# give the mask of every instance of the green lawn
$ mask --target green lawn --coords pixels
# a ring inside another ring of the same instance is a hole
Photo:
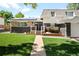
[[[46,51],[46,55],[49,56],[79,56],[79,42],[72,41],[67,39],[59,38],[43,38],[44,44],[45,46],[44,47]]]
[[[5,55],[11,55],[9,56],[13,55],[11,56],[17,56],[22,55],[20,56],[24,55],[22,56],[30,55],[31,49],[32,51],[32,47],[35,37],[35,35],[31,35],[19,34],[0,34],[0,56]]]

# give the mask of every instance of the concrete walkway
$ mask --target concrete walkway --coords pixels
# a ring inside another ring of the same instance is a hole
[[[31,53],[31,56],[46,56],[46,55],[43,42],[42,37],[42,35],[36,35],[35,41],[34,42],[33,49]]]

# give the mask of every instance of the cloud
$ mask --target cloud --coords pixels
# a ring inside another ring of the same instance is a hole
[[[21,6],[16,3],[0,3],[0,6],[6,8],[15,9],[13,10],[18,10],[18,12],[21,11],[23,13],[28,12],[32,9],[28,8],[25,7],[27,6],[23,7]]]
[[[9,8],[11,7],[6,3],[0,3],[1,8],[2,7]]]
[[[15,3],[8,3],[8,7],[9,6],[16,9],[22,8],[17,4]]]
[[[28,12],[32,9],[28,8],[25,8],[20,11],[23,13]]]
[[[29,12],[30,14],[31,10],[30,8],[25,8],[20,11],[25,15],[25,19],[26,17],[29,18],[28,13]]]
[[[31,17],[37,18],[40,18],[40,16],[36,15]]]
[[[0,6],[6,8],[10,8],[19,9],[20,7],[18,4],[14,3],[0,3]]]
[[[27,15],[29,11],[29,13],[34,11],[33,10],[33,9],[19,4],[15,3],[0,3],[0,7],[6,8],[7,10],[11,10],[12,11],[14,15],[19,12],[22,12],[25,16],[26,17],[30,17]],[[14,12],[15,12],[15,13],[14,14]]]

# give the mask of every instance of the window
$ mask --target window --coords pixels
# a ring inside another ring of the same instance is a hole
[[[19,26],[24,27],[22,26],[27,26],[26,22],[21,22],[20,21]]]
[[[50,27],[52,25],[49,23],[45,23],[43,24],[47,27]]]
[[[73,12],[66,12],[66,16],[73,16]]]
[[[52,17],[55,16],[55,12],[51,12],[51,15]]]
[[[43,18],[40,19],[43,20]]]
[[[32,30],[35,30],[35,27],[32,27]]]

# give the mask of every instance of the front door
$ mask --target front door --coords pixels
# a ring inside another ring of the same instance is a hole
[[[66,33],[69,38],[71,35],[71,23],[66,23]]]
[[[35,27],[36,25],[36,34],[39,35],[43,32],[40,31],[42,31],[42,27],[43,23],[41,22],[36,22]]]

